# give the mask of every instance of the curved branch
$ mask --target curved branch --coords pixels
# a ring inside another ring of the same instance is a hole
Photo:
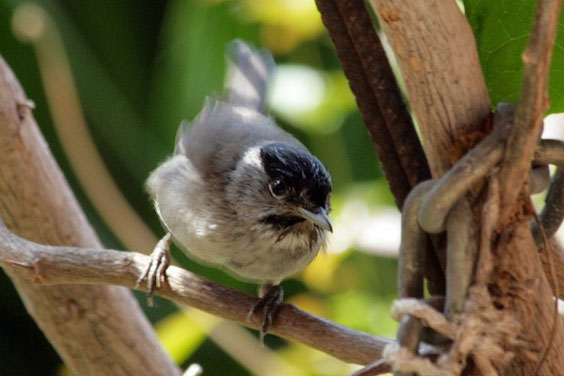
[[[419,211],[419,223],[424,230],[430,233],[438,233],[445,230],[445,221],[449,212],[470,188],[484,177],[499,161],[502,157],[504,142],[513,122],[513,110],[511,105],[499,105],[494,120],[494,128],[492,132],[462,158],[454,164],[452,168],[440,178],[424,200]]]
[[[0,225],[0,266],[8,268],[19,276],[40,285],[79,284],[111,284],[134,288],[138,277],[149,262],[151,257],[136,253],[111,250],[47,246],[31,242],[18,237]],[[292,305],[283,305],[277,315],[275,324],[269,332],[294,341],[299,342],[327,353],[346,362],[361,364],[368,364],[381,357],[384,347],[394,341],[354,330],[304,312]],[[207,280],[181,268],[170,266],[167,271],[167,284],[156,291],[157,295],[200,309],[220,317],[238,322],[249,327],[258,329],[263,321],[257,313],[247,322],[247,313],[258,302],[256,298]]]

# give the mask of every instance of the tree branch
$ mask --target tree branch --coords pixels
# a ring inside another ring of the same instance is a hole
[[[413,187],[431,176],[428,164],[410,115],[404,102],[393,72],[364,2],[360,1],[334,0],[316,0],[317,6],[334,45],[337,54],[355,97],[367,129],[398,207],[401,211],[408,194]],[[431,294],[445,294],[445,279],[441,265],[444,265],[444,250],[440,250],[438,238],[427,246],[425,272]]]
[[[534,152],[542,127],[542,117],[548,106],[548,99],[547,84],[553,46],[556,34],[562,0],[539,0],[537,6],[536,17],[529,43],[522,57],[524,64],[524,75],[520,101],[517,106],[515,123],[511,134],[508,140],[500,175],[501,203],[501,226],[505,226],[513,215],[515,210],[518,196],[528,176]]]
[[[472,33],[467,21],[453,0],[444,1],[430,0],[424,2],[384,0],[369,0],[397,58],[406,86],[411,108],[416,116],[423,140],[423,144],[434,177],[439,177],[477,141],[487,134],[491,107]],[[494,268],[489,286],[496,310],[503,310],[521,323],[521,331],[514,334],[516,338],[527,338],[527,346],[521,345],[512,352],[516,355],[507,374],[524,375],[534,374],[542,355],[549,347],[550,338],[554,338],[549,356],[538,375],[557,375],[564,362],[563,352],[564,336],[558,321],[554,320],[554,299],[531,235],[529,217],[521,216],[520,221],[509,227],[498,227],[499,235],[492,247],[492,261]],[[481,225],[478,217],[483,205],[484,197],[467,195],[474,210],[474,225],[477,234]],[[501,178],[500,182],[517,186],[517,194],[522,184],[517,185],[513,178]],[[526,152],[533,152],[538,133],[526,135],[534,146]],[[534,338],[536,346],[533,353],[530,347],[530,338]],[[529,169],[532,155],[526,157],[525,167]],[[517,181],[522,183],[527,174],[523,173]],[[503,191],[500,186],[500,194],[505,199]]]
[[[19,277],[38,285],[81,284],[110,284],[136,288],[136,280],[149,262],[150,257],[142,254],[112,250],[46,246],[31,242],[18,237],[0,225],[0,265],[11,271]],[[291,305],[284,305],[277,314],[275,325],[268,331],[283,337],[316,348],[344,361],[359,364],[368,364],[381,357],[382,349],[393,341],[354,330],[304,312]],[[203,310],[214,315],[258,329],[262,322],[262,317],[256,313],[247,323],[247,314],[257,302],[257,298],[235,291],[171,265],[167,271],[168,284],[156,291],[157,295]]]
[[[397,59],[405,83],[410,106],[417,120],[423,141],[423,146],[433,177],[440,177],[467,150],[474,145],[460,144],[473,132],[481,132],[491,111],[489,98],[479,61],[471,28],[454,0],[403,1],[383,0],[368,0],[378,17],[379,23],[386,35]]]
[[[363,1],[329,0],[317,0],[317,5],[325,25],[335,46],[336,51],[359,107],[397,204],[400,209],[411,188],[420,182],[431,178],[428,165],[409,113],[405,105],[391,68]]]

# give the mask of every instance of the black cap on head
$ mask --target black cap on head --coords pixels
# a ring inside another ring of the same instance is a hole
[[[281,143],[272,143],[261,148],[261,156],[266,173],[273,179],[279,178],[283,180],[286,185],[296,196],[292,197],[297,199],[301,192],[305,191],[310,205],[326,208],[327,198],[332,189],[331,179],[329,173],[320,161],[306,150],[289,144]],[[292,199],[291,195],[288,199]]]

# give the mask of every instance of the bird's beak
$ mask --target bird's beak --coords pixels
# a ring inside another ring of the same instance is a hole
[[[300,216],[318,226],[326,231],[333,232],[333,229],[330,221],[324,208],[319,208],[315,209],[315,212],[307,210],[301,207],[297,207],[297,211]]]

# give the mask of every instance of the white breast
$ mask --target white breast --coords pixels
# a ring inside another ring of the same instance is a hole
[[[198,172],[184,155],[176,155],[159,166],[150,176],[147,182],[148,189],[154,200],[155,206],[162,221],[167,228],[173,235],[176,241],[195,258],[206,263],[223,264],[230,257],[231,249],[220,249],[216,244],[221,242],[220,226],[225,226],[224,220],[216,213],[213,196]]]

